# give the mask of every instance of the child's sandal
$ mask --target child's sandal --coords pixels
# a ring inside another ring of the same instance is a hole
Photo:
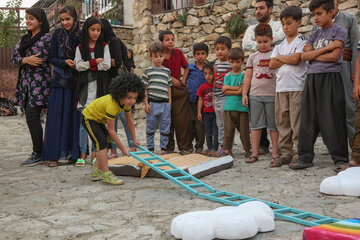
[[[80,158],[76,161],[75,166],[78,167],[84,167],[85,165],[85,160]]]
[[[253,163],[257,161],[258,161],[258,157],[256,156],[252,156],[248,157],[245,161],[245,162],[251,164],[249,163]]]
[[[276,157],[272,157],[272,161],[271,162],[270,167],[281,167],[283,165],[291,163],[291,159],[287,158],[285,158],[278,156],[274,156]]]
[[[57,161],[49,161],[48,163],[48,167],[57,167],[58,165]]]

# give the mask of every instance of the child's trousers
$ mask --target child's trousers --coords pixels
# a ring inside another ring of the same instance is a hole
[[[230,150],[232,149],[233,141],[234,141],[235,129],[237,129],[238,130],[240,134],[240,138],[243,146],[244,151],[250,151],[251,147],[250,139],[249,120],[249,116],[248,112],[232,111],[224,111],[224,142],[223,149],[226,150]]]
[[[153,150],[155,147],[154,141],[154,137],[157,125],[159,123],[160,137],[160,145],[161,149],[166,150],[169,139],[170,128],[171,122],[171,107],[167,101],[163,102],[149,102],[151,109],[150,113],[146,115],[146,128],[147,148]]]
[[[205,139],[205,133],[204,124],[200,121],[198,120],[197,116],[197,112],[198,102],[191,102],[190,105],[190,118],[191,122],[190,129],[191,139],[194,140],[195,138],[196,142],[195,145],[195,149],[203,149],[203,147]]]
[[[215,97],[215,104],[214,108],[216,116],[216,121],[218,129],[218,141],[221,146],[223,145],[224,139],[224,113],[225,97]]]
[[[294,91],[292,92],[280,92],[276,93],[275,104],[275,114],[276,126],[279,132],[279,140],[278,144],[282,155],[282,157],[289,159],[293,157],[297,153],[298,143],[299,130],[300,126],[301,106],[303,91]]]
[[[205,128],[206,137],[206,141],[208,150],[212,150],[217,151],[218,149],[218,130],[216,122],[216,117],[215,113],[209,113],[205,112],[203,115],[203,120]]]
[[[329,150],[329,152],[335,164],[340,163],[349,162],[348,155],[347,132],[346,121],[345,104],[344,89],[340,73],[321,73],[319,74],[308,74],[306,81],[303,95],[299,139],[299,162],[306,163],[312,163],[314,156],[314,144],[317,138],[319,132],[320,132]]]
[[[174,132],[176,135],[176,141],[179,151],[186,150],[192,150],[192,146],[190,133],[189,128],[190,130],[190,115],[189,117],[190,112],[189,107],[190,109],[189,93],[186,85],[181,82],[181,86],[179,88],[171,87],[172,91],[172,96],[171,119],[171,125],[170,130],[169,141],[167,147],[167,151],[175,151],[175,147]]]

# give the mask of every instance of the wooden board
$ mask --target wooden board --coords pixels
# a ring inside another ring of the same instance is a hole
[[[166,160],[180,168],[196,177],[201,177],[228,168],[232,167],[233,163],[232,157],[230,156],[219,158],[208,157],[200,154],[189,154],[183,156],[179,154],[174,153],[172,154],[161,155],[162,158]],[[141,168],[138,167],[139,161],[131,157],[118,157],[120,158],[109,159],[108,162],[110,170],[114,172],[114,174],[118,175],[127,176],[133,176],[140,177],[141,172]],[[149,177],[163,177],[154,170],[149,170],[146,176]],[[167,166],[160,167],[165,170],[171,168]],[[145,154],[140,157],[150,157],[150,155]],[[156,159],[153,163],[159,162]]]

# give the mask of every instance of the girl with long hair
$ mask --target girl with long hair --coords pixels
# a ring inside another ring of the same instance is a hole
[[[49,56],[50,50],[51,36],[48,34],[49,30],[49,24],[44,10],[37,8],[31,8],[26,10],[25,20],[28,32],[21,39],[17,44],[11,60],[13,66],[20,67],[19,70],[18,80],[15,93],[15,103],[25,109],[26,116],[26,120],[30,133],[33,145],[33,151],[28,159],[20,164],[23,166],[35,165],[41,161],[41,156],[43,141],[43,131],[40,118],[41,111],[47,106],[48,102],[50,79],[50,72],[51,72]]]
[[[55,30],[52,37],[50,55],[50,61],[53,66],[53,70],[46,125],[45,132],[44,146],[42,156],[42,160],[49,160],[49,167],[56,167],[58,160],[63,158],[69,160],[76,161],[79,155],[79,137],[80,115],[75,106],[75,98],[76,82],[78,73],[76,69],[75,60],[74,62],[76,48],[80,42],[80,29],[77,12],[75,8],[71,6],[64,6],[60,11],[61,27]]]

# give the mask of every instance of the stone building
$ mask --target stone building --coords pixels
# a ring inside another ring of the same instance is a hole
[[[133,6],[134,26],[132,43],[135,57],[135,63],[137,67],[135,73],[141,76],[143,70],[151,64],[148,56],[147,45],[154,40],[158,40],[159,32],[163,30],[171,30],[175,35],[175,47],[181,49],[189,62],[193,62],[192,46],[198,42],[204,42],[209,46],[210,50],[208,60],[213,62],[216,58],[214,51],[214,42],[216,38],[222,35],[231,36],[226,32],[225,23],[231,13],[245,8],[247,9],[244,14],[245,20],[249,25],[256,24],[258,20],[254,17],[255,9],[255,0],[241,0],[215,1],[213,9],[209,12],[204,9],[206,8],[210,9],[211,3],[203,5],[190,7],[186,9],[188,15],[185,27],[178,19],[178,15],[182,13],[181,9],[174,10],[155,14],[151,11],[154,0],[150,1],[146,0],[135,0]],[[287,0],[274,0],[273,14],[272,15],[273,20],[279,20],[279,16],[282,10],[288,6],[294,5],[302,7],[303,12],[302,25],[298,31],[306,36],[309,35],[313,27],[313,21],[311,13],[308,8],[310,1],[306,0],[291,1]],[[360,20],[359,0],[342,0],[339,7],[341,11],[354,15]],[[242,35],[236,38],[232,38],[233,47],[241,47]],[[145,118],[145,114],[141,110],[137,115],[138,120]],[[141,109],[142,105],[136,108]],[[246,52],[245,55],[250,54]]]

